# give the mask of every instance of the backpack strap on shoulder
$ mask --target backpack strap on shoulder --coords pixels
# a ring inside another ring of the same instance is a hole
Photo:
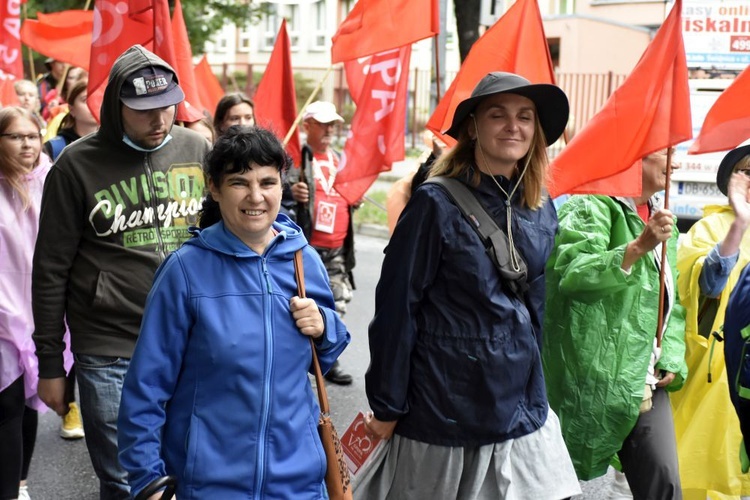
[[[511,263],[510,254],[510,243],[506,234],[497,224],[477,198],[466,185],[456,179],[443,176],[429,177],[424,183],[433,183],[441,186],[455,205],[459,208],[465,218],[480,237],[490,258],[511,291],[521,298],[528,288],[527,281],[527,267],[523,258],[519,255],[520,271],[515,271]]]

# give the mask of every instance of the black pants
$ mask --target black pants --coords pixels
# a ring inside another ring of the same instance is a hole
[[[662,388],[657,388],[653,394],[653,408],[648,412],[641,414],[634,428],[624,442],[619,455],[631,491],[635,500],[681,500],[682,498],[674,425],[668,393]]]
[[[0,440],[3,450],[0,454],[0,500],[13,499],[17,498],[19,482],[27,477],[36,439],[38,419],[38,412],[25,406],[25,392],[22,376],[0,393]]]

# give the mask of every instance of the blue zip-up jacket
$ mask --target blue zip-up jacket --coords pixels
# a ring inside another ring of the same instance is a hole
[[[307,376],[312,357],[309,341],[296,327],[289,308],[289,300],[297,294],[293,261],[294,251],[303,248],[307,296],[315,300],[323,315],[326,330],[316,346],[323,371],[327,370],[349,342],[349,333],[337,314],[324,266],[297,226],[286,215],[279,215],[273,227],[278,233],[260,256],[227,230],[222,222],[199,232],[166,260],[157,272],[147,303],[139,339],[124,384],[118,424],[118,435],[121,465],[128,471],[133,496],[156,478],[169,474],[178,477],[178,499],[238,498],[249,499],[275,498],[316,499],[326,498],[324,479],[327,464],[317,431],[319,408]]]
[[[521,207],[522,186],[513,197],[512,226],[515,245],[527,262],[529,290],[523,300],[507,292],[479,237],[441,187],[434,184],[424,184],[418,188],[401,215],[387,249],[376,293],[376,312],[369,328],[371,363],[365,378],[368,399],[375,416],[382,421],[399,420],[394,432],[409,439],[444,446],[475,446],[495,443],[529,434],[540,428],[546,420],[548,407],[540,353],[545,296],[544,265],[553,248],[557,219],[553,204],[548,200],[538,211]],[[483,174],[478,188],[470,186],[501,228],[506,228],[505,198],[491,178]],[[508,192],[511,185],[500,175],[497,179]]]

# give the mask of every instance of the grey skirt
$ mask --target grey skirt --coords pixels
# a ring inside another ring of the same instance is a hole
[[[558,418],[550,408],[547,420],[542,428],[528,435],[499,443],[475,447],[448,447],[429,444],[394,435],[379,461],[368,464],[355,476],[353,491],[355,500],[499,500],[558,500],[582,493],[562,436]]]

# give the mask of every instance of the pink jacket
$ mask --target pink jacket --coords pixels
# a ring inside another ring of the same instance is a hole
[[[38,229],[40,208],[44,181],[52,166],[50,159],[42,152],[39,165],[26,178],[30,204],[24,211],[21,196],[14,191],[4,177],[0,173],[0,360],[0,391],[5,389],[20,376],[24,376],[26,404],[32,408],[45,411],[46,407],[37,396],[38,366],[32,334],[34,329],[31,301],[31,283],[32,261]],[[68,347],[65,354],[67,370],[72,364],[72,357]]]

